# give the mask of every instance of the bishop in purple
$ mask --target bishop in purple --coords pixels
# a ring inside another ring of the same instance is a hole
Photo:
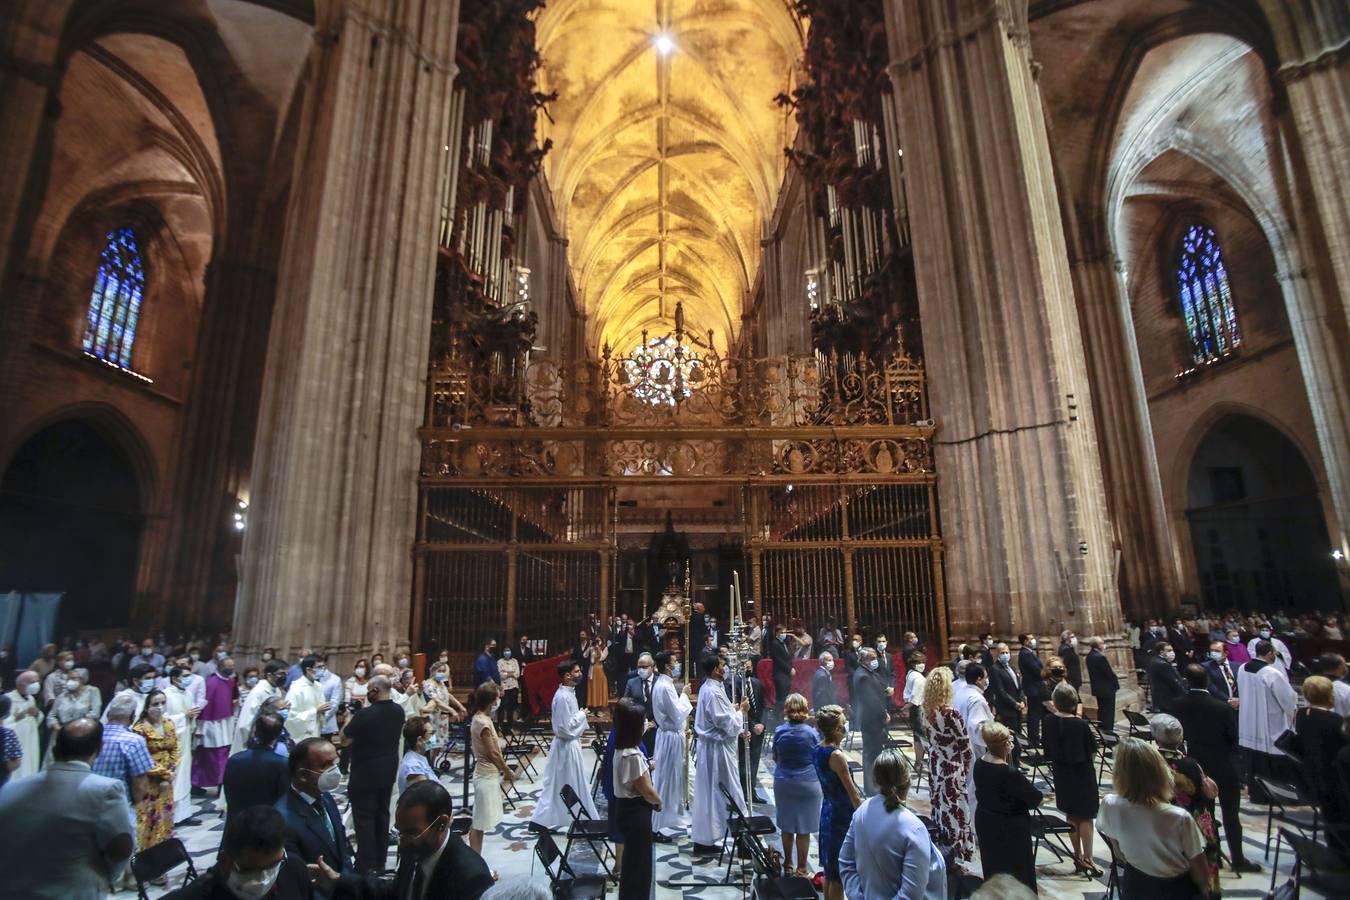
[[[232,658],[225,658],[205,682],[205,705],[197,720],[196,735],[200,742],[192,754],[192,787],[197,788],[219,787],[222,783],[233,735],[235,712],[239,693]]]

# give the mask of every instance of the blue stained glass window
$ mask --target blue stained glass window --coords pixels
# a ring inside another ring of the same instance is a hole
[[[139,243],[131,227],[118,227],[108,233],[89,304],[87,322],[82,346],[86,353],[124,369],[131,369],[133,348],[145,286],[145,270]]]
[[[1190,338],[1193,364],[1200,365],[1215,362],[1232,354],[1242,343],[1225,265],[1217,236],[1211,228],[1201,224],[1192,224],[1182,238],[1176,264],[1177,289],[1183,317]]]

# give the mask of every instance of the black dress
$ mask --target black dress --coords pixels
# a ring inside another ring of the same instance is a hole
[[[1347,744],[1342,732],[1343,719],[1333,711],[1314,707],[1308,707],[1298,711],[1294,725],[1297,736],[1297,748],[1303,762],[1302,773],[1305,785],[1313,796],[1321,803],[1328,818],[1337,821],[1342,817],[1337,807],[1339,796],[1335,774],[1335,763],[1340,750]]]
[[[1030,888],[1036,891],[1036,874],[1031,823],[1029,812],[1041,804],[1043,796],[1018,769],[1008,766],[981,760],[975,762],[973,774],[977,803],[975,822],[983,872],[985,880],[999,873],[1008,873]]]
[[[1096,740],[1088,723],[1080,717],[1074,716],[1049,715],[1042,724],[1042,738],[1044,750],[1051,764],[1056,800],[1056,808],[1067,815],[1082,819],[1094,819],[1100,804],[1095,764]]]

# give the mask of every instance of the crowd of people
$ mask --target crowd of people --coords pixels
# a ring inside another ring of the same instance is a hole
[[[585,749],[589,733],[610,729],[600,770],[621,898],[648,897],[653,884],[653,844],[691,838],[696,856],[720,853],[734,809],[748,816],[751,802],[772,803],[784,874],[817,878],[827,900],[869,896],[944,897],[948,879],[979,870],[1038,888],[1031,814],[1048,799],[1031,775],[1041,775],[1066,823],[1075,874],[1099,879],[1095,837],[1101,834],[1122,866],[1126,896],[1197,897],[1218,893],[1220,870],[1260,871],[1245,855],[1239,811],[1243,790],[1260,803],[1266,790],[1290,785],[1320,809],[1331,846],[1342,849],[1350,822],[1350,687],[1336,617],[1215,614],[1129,624],[1111,640],[1064,631],[1048,647],[1030,632],[1005,641],[988,632],[957,648],[954,660],[937,664],[917,635],[845,634],[830,620],[812,634],[799,620],[751,619],[734,649],[716,619],[696,605],[687,653],[670,625],[616,615],[606,627],[591,619],[555,666],[560,684],[549,710],[552,737],[530,823],[537,832],[567,830],[575,807],[599,819]],[[449,652],[434,655],[419,678],[405,649],[361,658],[340,674],[312,647],[287,660],[265,649],[256,665],[235,666],[229,636],[48,645],[28,667],[15,667],[12,649],[0,647],[0,833],[1,868],[23,896],[100,896],[111,886],[132,887],[128,860],[196,821],[197,799],[215,796],[227,817],[218,860],[208,875],[173,894],[181,897],[440,896],[480,896],[497,882],[483,856],[485,839],[503,819],[503,788],[520,775],[504,756],[502,738],[526,717],[520,693],[536,644],[482,641],[468,692],[455,692]],[[451,834],[452,802],[442,780],[453,739],[461,739],[474,799],[464,839]],[[1110,652],[1124,645],[1131,651],[1151,719],[1118,730],[1116,697],[1131,680],[1116,673]],[[918,765],[928,780],[930,815],[918,818],[905,804]],[[862,739],[862,767],[852,767],[843,746],[855,734]],[[764,755],[770,757],[772,798],[759,787]],[[1105,752],[1114,789],[1100,791],[1098,774]],[[389,871],[390,836],[400,849],[398,868]],[[49,847],[51,834],[70,835],[59,851]]]

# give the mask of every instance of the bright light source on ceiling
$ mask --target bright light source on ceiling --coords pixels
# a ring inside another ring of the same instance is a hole
[[[663,55],[669,55],[675,48],[675,44],[672,38],[666,34],[660,34],[655,38],[654,45],[657,51]]]

